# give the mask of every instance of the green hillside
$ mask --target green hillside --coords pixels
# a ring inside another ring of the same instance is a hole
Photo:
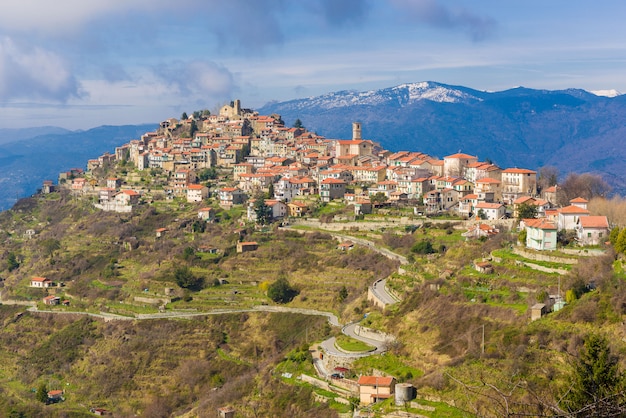
[[[0,276],[2,283],[0,366],[0,416],[91,416],[90,408],[104,408],[119,416],[163,416],[214,417],[218,407],[233,406],[240,416],[332,416],[350,411],[350,406],[320,399],[335,396],[296,379],[301,373],[315,375],[308,348],[339,332],[322,315],[297,313],[296,308],[336,314],[342,324],[352,322],[396,336],[385,354],[368,357],[353,363],[349,378],[378,371],[417,386],[418,399],[407,411],[427,416],[502,416],[519,414],[552,416],[582,408],[568,393],[578,393],[578,367],[592,335],[601,336],[599,347],[605,341],[618,370],[624,370],[626,294],[624,264],[608,247],[602,256],[566,256],[542,263],[515,253],[517,237],[504,224],[496,238],[467,241],[461,236],[465,226],[456,220],[428,220],[403,213],[376,213],[341,227],[341,235],[369,244],[341,251],[328,223],[258,226],[245,221],[242,206],[223,211],[214,197],[193,205],[177,198],[167,200],[148,195],[130,214],[97,211],[91,201],[62,192],[22,199],[12,210],[0,213]],[[367,300],[368,285],[387,277],[387,285],[402,301],[381,310]],[[530,322],[530,307],[560,290],[569,302],[563,309]],[[286,304],[274,303],[268,290],[281,279],[294,291]],[[621,379],[610,384],[606,408],[625,405]],[[47,405],[37,400],[42,390],[64,390],[64,402]],[[197,210],[208,205],[215,209],[215,222],[198,222]],[[238,253],[235,248],[240,241],[257,241],[257,251]],[[377,404],[371,411],[381,416],[395,409],[391,400]],[[380,254],[380,248],[407,257],[405,266]],[[32,277],[46,277],[55,284],[48,288],[31,287]],[[492,272],[478,272],[474,264],[490,258]],[[43,305],[44,296],[59,296],[59,306]],[[295,309],[290,312],[263,312],[277,305]],[[536,270],[536,266],[566,270],[560,274]],[[359,344],[345,339],[340,343],[351,349]],[[163,228],[164,234],[158,238],[155,230]],[[329,207],[318,207],[317,215]]]

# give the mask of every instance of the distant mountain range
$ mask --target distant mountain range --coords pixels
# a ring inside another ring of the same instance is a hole
[[[75,167],[85,168],[88,159],[96,158],[105,152],[113,152],[116,147],[128,142],[132,139],[137,139],[145,132],[155,130],[157,124],[145,124],[143,125],[113,126],[103,126],[84,131],[69,131],[61,128],[51,127],[20,129],[0,129],[0,210],[9,209],[17,199],[33,194],[42,184],[43,180],[50,179],[56,183],[59,172],[68,170]]]
[[[622,195],[626,195],[626,96],[608,97],[577,89],[554,91],[529,89],[521,87],[499,92],[489,92],[431,82],[421,82],[365,92],[341,91],[320,96],[283,102],[271,102],[257,110],[262,114],[279,113],[289,127],[299,118],[307,129],[330,138],[351,139],[351,122],[362,122],[363,138],[375,140],[388,150],[416,150],[440,157],[460,151],[478,156],[482,160],[488,159],[503,167],[519,167],[537,169],[542,166],[554,166],[558,168],[563,179],[569,172],[591,172],[600,174]]]

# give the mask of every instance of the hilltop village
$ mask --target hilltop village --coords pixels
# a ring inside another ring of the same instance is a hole
[[[0,213],[0,324],[4,325],[0,353],[13,367],[0,379],[12,383],[0,399],[0,413],[18,411],[24,416],[98,415],[219,417],[256,416],[504,417],[512,411],[540,416],[546,407],[558,414],[585,409],[595,399],[572,385],[579,367],[569,363],[587,348],[591,328],[599,331],[605,353],[624,350],[626,301],[626,234],[619,200],[611,210],[598,208],[598,198],[585,199],[526,168],[504,168],[461,152],[439,158],[417,151],[391,152],[363,136],[361,123],[353,122],[351,139],[328,139],[307,130],[299,120],[288,128],[278,115],[260,115],[235,101],[213,114],[206,110],[161,122],[157,129],[88,162],[86,167],[60,173],[58,182],[44,181],[41,193],[21,200],[9,211]],[[623,413],[626,402],[620,394],[616,407]],[[506,391],[506,405],[496,401]],[[606,384],[611,395],[619,388]],[[567,393],[583,394],[580,401]]]
[[[286,127],[279,115],[260,115],[253,110],[242,108],[238,99],[215,114],[199,111],[180,120],[172,118],[161,123],[158,129],[115,149],[115,154],[106,154],[87,162],[87,171],[73,169],[59,175],[59,187],[69,189],[73,194],[92,198],[96,207],[105,211],[130,212],[134,206],[156,199],[182,198],[191,203],[200,203],[211,194],[219,198],[219,205],[226,210],[240,204],[245,206],[247,221],[256,221],[259,213],[266,210],[263,221],[307,216],[314,204],[342,201],[353,209],[353,217],[369,214],[376,208],[412,207],[415,215],[434,215],[451,214],[463,219],[494,221],[510,218],[527,219],[520,224],[526,231],[526,246],[538,250],[556,250],[557,231],[572,231],[581,245],[596,245],[606,241],[610,228],[605,216],[590,216],[583,198],[572,199],[569,205],[559,207],[557,199],[558,185],[538,188],[537,171],[516,167],[502,168],[490,162],[479,161],[477,156],[459,152],[440,159],[418,151],[389,152],[372,140],[362,138],[360,122],[353,122],[351,139],[329,139],[306,130],[299,121],[292,127]],[[98,178],[96,174],[116,162],[130,163],[137,171],[128,171],[124,178]],[[56,188],[50,180],[43,184],[43,193]],[[467,234],[482,234],[476,227]],[[150,172],[149,183],[141,172]],[[210,218],[209,207],[201,217]]]

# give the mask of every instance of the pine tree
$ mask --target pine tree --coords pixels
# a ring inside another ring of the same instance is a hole
[[[626,410],[626,399],[623,392],[624,386],[624,378],[619,369],[618,358],[612,354],[607,340],[603,337],[591,333],[586,339],[575,364],[572,379],[573,383],[569,391],[564,398],[564,407],[575,416],[621,416]]]
[[[626,254],[626,228],[625,228],[623,229],[622,229],[617,238],[615,243],[614,248],[617,253],[622,253]]]

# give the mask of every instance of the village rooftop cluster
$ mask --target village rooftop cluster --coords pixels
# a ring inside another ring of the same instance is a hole
[[[567,230],[576,232],[578,242],[583,245],[597,245],[607,240],[609,231],[607,217],[590,216],[585,199],[574,199],[569,206],[557,208],[557,185],[538,191],[536,170],[515,167],[503,169],[490,162],[479,161],[478,157],[459,152],[440,159],[417,151],[390,152],[371,140],[362,138],[360,122],[352,123],[352,139],[329,139],[306,130],[299,122],[296,127],[286,127],[279,115],[261,115],[252,110],[242,108],[238,99],[214,113],[196,111],[191,117],[165,120],[155,132],[147,132],[142,137],[88,162],[86,171],[75,169],[59,174],[59,187],[68,188],[73,194],[92,197],[96,207],[105,211],[128,212],[159,190],[167,200],[176,197],[201,205],[209,195],[209,183],[201,181],[199,174],[211,169],[228,170],[232,175],[213,192],[222,208],[228,209],[236,205],[246,205],[248,221],[258,220],[253,202],[263,194],[272,219],[306,216],[311,208],[310,201],[313,197],[319,202],[343,201],[353,206],[355,216],[369,214],[377,206],[413,206],[415,214],[433,215],[452,213],[466,219],[493,221],[517,216],[522,204],[534,207],[537,219],[523,219],[520,225],[526,229],[526,246],[538,250],[556,250],[557,231]],[[135,169],[124,178],[108,178],[105,183],[92,175],[94,171],[121,161],[133,163]],[[140,173],[147,170],[162,177],[160,184],[142,184]],[[468,232],[468,236],[482,236],[494,228],[477,225]],[[211,208],[203,207],[197,212],[200,218],[211,221]],[[51,180],[43,184],[43,194],[55,189]]]

